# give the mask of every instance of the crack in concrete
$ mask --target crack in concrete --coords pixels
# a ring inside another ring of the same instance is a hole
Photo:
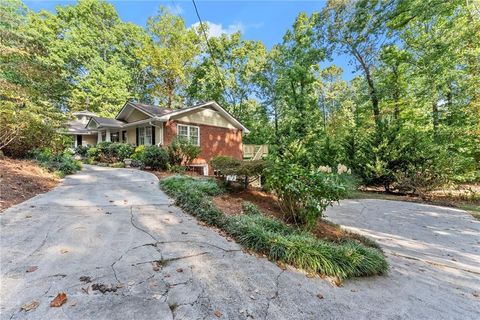
[[[282,269],[275,279],[275,291],[274,295],[270,298],[269,298],[265,315],[264,319],[266,320],[269,314],[269,311],[271,304],[272,301],[278,298],[279,294],[279,279],[281,275],[286,271]]]
[[[56,225],[57,222],[59,218],[57,215],[57,217],[53,223],[51,224],[50,225],[44,238],[41,244],[31,253],[25,258],[27,259],[29,258],[37,252],[44,246],[46,242],[49,237],[51,231],[54,225]]]

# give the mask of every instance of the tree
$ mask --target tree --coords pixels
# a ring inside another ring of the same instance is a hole
[[[143,67],[151,74],[152,78],[150,85],[150,91],[160,102],[160,104],[168,108],[172,108],[183,107],[185,100],[185,91],[188,84],[194,63],[201,50],[200,39],[195,29],[191,28],[186,28],[184,20],[179,16],[174,15],[165,7],[161,7],[159,13],[155,16],[148,19],[147,26],[147,30],[150,38],[145,47],[141,52],[141,58]]]
[[[30,12],[20,1],[10,0],[0,2],[0,99],[1,103],[0,114],[0,150],[9,155],[23,156],[33,147],[45,145],[54,140],[55,130],[59,125],[63,115],[54,107],[53,102],[57,93],[62,86],[62,82],[58,81],[59,75],[59,70],[55,65],[46,63],[44,59],[44,48],[36,43],[29,32],[27,25]]]
[[[381,136],[383,131],[380,107],[380,99],[375,78],[374,77],[374,71],[377,63],[378,53],[387,36],[383,21],[382,12],[385,8],[381,0],[361,0],[357,1],[351,0],[330,0],[323,12],[328,20],[329,38],[332,44],[342,52],[351,56],[355,65],[357,70],[362,72],[369,89],[369,95],[371,102],[371,106],[378,135]]]
[[[99,0],[80,0],[77,4],[63,7],[58,6],[56,14],[44,11],[31,16],[29,27],[37,42],[44,45],[46,52],[45,62],[61,66],[62,78],[68,86],[59,99],[58,104],[73,111],[87,109],[105,116],[114,116],[128,98],[146,99],[145,84],[151,82],[142,78],[149,74],[141,69],[138,55],[147,38],[145,31],[141,28],[133,24],[122,23],[113,5]]]

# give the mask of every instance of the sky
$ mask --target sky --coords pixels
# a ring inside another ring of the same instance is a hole
[[[237,1],[225,0],[221,1],[203,0],[196,0],[197,7],[203,22],[208,22],[210,26],[210,31],[213,36],[222,33],[232,33],[240,30],[244,38],[250,40],[260,40],[269,48],[280,42],[287,29],[291,27],[297,15],[302,12],[309,14],[322,9],[327,1],[321,0],[299,1],[273,0],[255,1],[249,0]],[[165,1],[151,0],[106,0],[114,5],[123,21],[132,22],[144,27],[149,16],[155,15],[161,5],[169,7],[173,13],[180,14],[185,20],[188,27],[199,22],[191,0],[169,0]],[[23,2],[31,9],[37,11],[44,9],[54,12],[57,5],[69,5],[74,4],[76,0],[27,0]],[[349,63],[349,57],[341,55],[335,55],[332,62],[327,62],[323,67],[333,63],[344,69],[343,79],[350,80],[353,76],[353,68]]]

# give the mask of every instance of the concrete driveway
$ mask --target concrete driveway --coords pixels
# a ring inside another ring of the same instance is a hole
[[[85,166],[84,171],[68,177],[54,190],[6,210],[0,217],[1,229],[1,319],[293,319],[478,319],[480,312],[480,273],[480,223],[461,211],[417,204],[371,200],[346,201],[328,211],[329,218],[375,237],[385,248],[391,269],[388,276],[349,280],[341,287],[334,287],[327,279],[309,278],[297,270],[283,270],[264,258],[244,253],[239,246],[213,229],[204,226],[171,204],[171,200],[159,190],[157,178],[146,172]],[[60,292],[65,292],[69,298],[61,308],[51,308],[48,303]],[[37,301],[39,306],[27,312],[20,310],[20,306]]]

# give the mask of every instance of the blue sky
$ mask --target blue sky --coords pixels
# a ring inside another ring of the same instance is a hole
[[[253,1],[249,0],[239,1],[215,1],[195,0],[203,22],[209,21],[211,32],[216,34],[223,32],[229,33],[241,30],[245,39],[254,40],[260,40],[269,48],[273,45],[280,42],[286,30],[291,27],[297,15],[301,12],[311,13],[322,9],[326,2],[321,0],[313,1]],[[180,14],[185,20],[188,26],[198,22],[191,0],[170,0],[166,1],[146,0],[109,0],[115,6],[122,20],[145,26],[148,17],[155,14],[161,5],[170,7],[174,13]],[[67,1],[39,0],[28,0],[24,3],[31,9],[37,11],[43,9],[54,11],[56,6],[74,4],[74,0]],[[352,79],[352,68],[348,62],[348,57],[342,56],[336,56],[332,62],[344,69],[344,79]]]

